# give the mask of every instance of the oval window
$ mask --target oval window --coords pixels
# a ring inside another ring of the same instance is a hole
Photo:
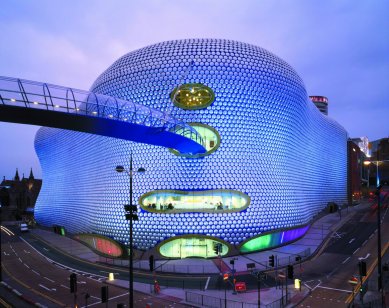
[[[209,106],[213,103],[215,97],[214,93],[211,88],[199,83],[190,83],[181,85],[176,88],[171,92],[170,97],[174,105],[180,108],[188,110],[194,110],[201,109],[205,108]]]
[[[121,246],[115,241],[111,239],[101,235],[93,234],[78,234],[74,236],[78,240],[82,242],[100,254],[105,256],[112,257],[119,257],[123,255],[123,250]]]
[[[227,245],[218,240],[204,236],[196,235],[184,235],[186,236],[181,236],[170,239],[162,243],[159,247],[159,252],[162,256],[170,258],[181,258],[194,257],[211,258],[216,257],[220,254],[222,257],[228,253],[229,249]],[[219,254],[216,253],[218,250]]]
[[[173,154],[184,157],[189,158],[196,158],[203,157],[209,155],[214,152],[219,148],[221,139],[219,134],[216,129],[208,125],[196,122],[192,122],[190,123],[186,123],[195,129],[199,134],[204,142],[204,145],[206,149],[206,152],[204,153],[192,155],[193,154],[183,154],[173,149],[169,149]]]
[[[143,210],[150,212],[170,214],[189,212],[206,212],[213,213],[236,212],[241,211],[247,208],[250,202],[250,197],[240,191],[219,189],[219,190],[192,191],[172,190],[158,190],[149,192],[141,196],[139,202]]]
[[[270,233],[260,235],[250,239],[243,243],[240,248],[240,252],[245,253],[250,253],[250,252],[266,250],[270,249],[287,244],[288,243],[296,240],[304,235],[309,229],[309,225],[301,227],[287,230],[283,231],[278,231]]]

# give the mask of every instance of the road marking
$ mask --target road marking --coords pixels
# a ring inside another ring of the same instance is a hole
[[[19,236],[19,240],[20,239],[25,243],[32,249],[35,251],[44,258],[53,264],[57,264],[61,266],[65,269],[67,269],[71,271],[76,271],[78,274],[78,272],[83,273],[80,271],[78,271],[70,267],[69,267],[57,262],[55,262],[41,253],[41,252],[36,249],[29,243],[26,240]],[[99,275],[94,274],[86,272],[83,272],[88,275],[93,275],[97,277],[99,277]],[[105,280],[106,278],[107,277],[101,276],[100,276],[99,280]]]
[[[62,284],[60,286],[67,289],[71,289],[70,288]]]
[[[52,289],[50,289],[45,286],[41,284],[39,284],[39,286],[49,291],[52,291]]]
[[[114,297],[110,297],[110,300],[118,298],[123,296],[127,296],[129,294],[128,292]],[[100,304],[101,304],[101,300],[102,299],[98,298],[99,301],[95,303],[89,304],[88,303],[88,307],[94,306]],[[84,308],[87,306],[83,306],[80,308]]]
[[[349,242],[350,245],[355,239],[356,238],[352,238]]]
[[[4,255],[9,256],[11,254],[7,254],[4,250],[3,254],[4,252]]]
[[[22,262],[21,258],[18,258],[20,262]]]
[[[25,250],[24,251],[25,253],[30,254],[30,252]]]
[[[39,273],[34,270],[31,271],[33,272],[39,276],[40,276],[40,273]]]
[[[322,280],[317,280],[320,282],[313,288],[312,289],[313,292],[317,287],[319,287],[322,282],[320,281]]]
[[[343,264],[344,264],[351,258],[349,257],[345,259],[342,263]]]
[[[361,248],[357,248],[353,253],[354,254]]]
[[[42,277],[45,279],[54,283],[55,281],[50,279],[46,277]]]
[[[368,253],[365,257],[361,257],[357,259],[359,260],[363,260],[367,259],[370,255],[370,253]]]
[[[321,288],[326,289],[339,291],[349,293],[353,292],[349,290],[348,290],[333,288],[322,286],[318,286],[318,288]]]
[[[25,262],[24,265],[25,266],[28,268],[30,268]]]
[[[49,249],[45,248],[43,248],[44,250],[49,251]]]
[[[363,246],[369,241],[367,240],[365,240],[362,245]]]
[[[370,240],[374,235],[375,234],[371,234],[369,237]]]
[[[210,277],[208,277],[204,290],[204,291],[207,290],[208,285],[210,280]]]

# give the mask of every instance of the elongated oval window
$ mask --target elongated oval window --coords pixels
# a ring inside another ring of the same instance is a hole
[[[142,209],[151,212],[171,214],[175,213],[192,212],[209,212],[213,213],[234,212],[242,211],[247,208],[250,202],[250,197],[240,191],[219,189],[219,190],[192,191],[170,190],[158,190],[149,192],[141,196],[139,201]]]
[[[301,227],[283,231],[279,231],[257,236],[249,239],[241,244],[240,251],[243,253],[247,253],[275,248],[276,247],[284,245],[288,243],[296,240],[305,234],[309,230],[309,225]]]
[[[205,236],[197,235],[186,235],[181,237],[177,237],[168,240],[162,243],[159,247],[159,252],[162,256],[170,258],[181,258],[193,257],[212,258],[218,256],[217,251],[222,257],[228,253],[229,249],[227,245],[213,238],[209,238]]]
[[[203,157],[209,155],[214,152],[219,148],[220,144],[220,136],[216,129],[208,125],[196,122],[192,122],[190,123],[186,123],[188,124],[192,127],[199,133],[203,140],[206,151],[205,153],[192,155],[190,154],[182,154],[179,152],[173,149],[169,149],[170,151],[176,155],[185,157],[190,158],[194,158]]]
[[[105,256],[114,257],[119,257],[123,254],[123,250],[122,248],[118,243],[111,239],[103,236],[102,235],[92,234],[78,234],[74,236],[78,240],[82,242],[100,254]]]
[[[170,95],[170,97],[174,105],[180,108],[189,110],[193,110],[202,109],[207,107],[211,105],[215,97],[214,93],[211,88],[199,83],[187,83],[189,84],[184,84],[174,89]]]

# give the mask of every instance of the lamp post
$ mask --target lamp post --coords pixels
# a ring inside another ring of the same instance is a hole
[[[133,164],[132,151],[130,154],[130,164],[129,171],[122,166],[118,166],[114,169],[120,173],[125,172],[129,175],[130,179],[130,204],[124,206],[126,213],[126,218],[129,222],[129,251],[130,249],[129,258],[129,307],[132,308],[134,307],[133,286],[133,221],[138,220],[137,211],[137,206],[132,204],[133,198],[133,189],[132,185],[133,181],[133,174],[136,172],[142,173],[145,172],[145,168],[140,168],[136,171],[133,170]]]
[[[369,165],[372,163],[376,165],[376,175],[377,189],[375,195],[376,193],[377,199],[377,238],[378,244],[377,242],[378,258],[377,264],[378,270],[378,289],[381,293],[381,299],[383,304],[384,298],[384,292],[382,282],[382,268],[381,247],[381,214],[380,195],[382,187],[379,183],[379,164],[384,162],[388,162],[389,160],[383,160],[377,161],[379,160],[375,161],[365,161],[364,163],[365,165]]]

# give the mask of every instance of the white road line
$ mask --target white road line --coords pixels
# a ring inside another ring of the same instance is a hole
[[[22,263],[22,262],[21,258],[18,258],[21,263]]]
[[[210,277],[208,277],[204,290],[204,291],[207,290],[208,285],[210,280]]]
[[[350,245],[355,239],[356,238],[352,238],[349,242]]]
[[[15,289],[12,289],[13,292],[19,296],[22,296],[22,293],[21,293]]]
[[[368,253],[365,257],[361,257],[357,259],[359,260],[363,260],[367,259],[370,255],[370,253]]]
[[[58,264],[64,268],[64,269],[68,269],[74,271],[78,272],[76,273],[81,273],[81,271],[78,271],[74,269],[57,262],[55,262],[49,258],[45,256],[40,252],[36,249],[29,243],[21,237],[18,238],[20,239],[24,242],[35,251],[40,255],[45,258],[45,259],[53,264]],[[99,275],[91,273],[85,272],[84,273],[89,275],[93,275],[97,277],[99,277],[99,276]],[[103,276],[100,276],[101,278],[98,278],[104,280],[107,278]]]
[[[362,245],[363,246],[369,241],[367,240],[365,240]]]
[[[46,277],[42,277],[45,279],[54,283],[55,281],[50,279]]]
[[[357,248],[353,253],[354,254],[361,248]]]
[[[53,291],[52,290],[41,284],[39,284],[39,286],[49,291]]]
[[[60,286],[67,289],[71,289],[70,288],[62,284]]]
[[[369,237],[370,240],[374,235],[375,234],[371,234]]]
[[[25,262],[24,265],[25,266],[28,268],[30,268]]]
[[[308,289],[312,290],[312,288],[305,283],[304,284]]]
[[[45,248],[43,248],[44,250],[49,251],[49,249]]]
[[[351,258],[349,257],[345,259],[342,263],[343,264],[344,264]]]
[[[110,297],[110,300],[118,298],[124,296],[126,296],[130,293],[126,292],[128,293],[124,293],[124,294],[113,297]],[[99,301],[95,303],[89,304],[88,303],[88,307],[94,306],[100,304],[101,304],[101,300],[102,299],[98,298]],[[83,306],[80,308],[84,308],[87,306]]]
[[[40,273],[39,273],[34,270],[31,271],[33,272],[39,276],[40,276]]]
[[[318,286],[318,288],[320,288],[339,291],[349,293],[353,292],[349,290],[348,290],[333,288],[321,286]]]

